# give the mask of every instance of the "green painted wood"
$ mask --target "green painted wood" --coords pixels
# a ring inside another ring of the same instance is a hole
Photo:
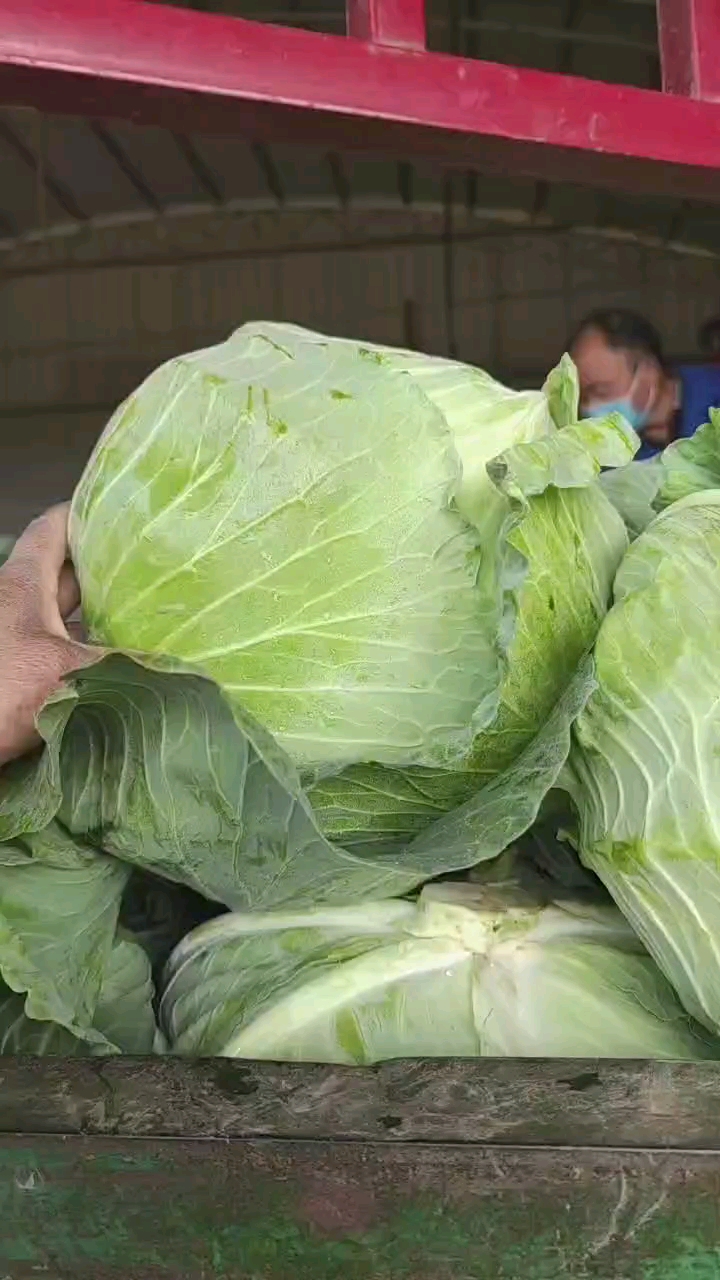
[[[0,1280],[159,1280],[453,1280],[720,1280],[720,1071],[712,1065],[472,1061],[393,1064],[367,1071],[224,1062],[35,1061],[0,1061]]]
[[[527,1151],[405,1144],[351,1144],[238,1140],[234,1143],[77,1140],[72,1147],[55,1137],[33,1143],[11,1138],[3,1145],[0,1161],[0,1197],[3,1227],[0,1257],[4,1274],[20,1280],[34,1276],[101,1280],[130,1275],[136,1280],[242,1277],[248,1280],[336,1280],[557,1280],[568,1276],[624,1280],[715,1280],[720,1273],[720,1162],[714,1157],[639,1153]]]

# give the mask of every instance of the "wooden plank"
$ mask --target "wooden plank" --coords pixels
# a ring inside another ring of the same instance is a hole
[[[82,1139],[73,1144],[46,1137],[33,1142],[6,1139],[0,1148],[0,1274],[20,1280],[226,1280],[515,1280],[710,1280],[718,1274],[720,1163],[717,1156],[573,1151],[488,1149],[417,1144],[382,1145],[309,1142],[172,1142]]]
[[[365,41],[419,51],[425,49],[426,39],[425,0],[346,0],[347,24],[348,35]]]
[[[3,0],[0,30],[0,101],[36,106],[46,111],[129,119],[191,133],[239,133],[258,139],[302,142],[339,150],[349,148],[404,157],[424,156],[446,164],[535,178],[620,188],[632,192],[720,201],[720,106],[675,96],[433,53],[418,53],[345,38],[131,0]]]
[[[720,1074],[715,1064],[485,1060],[392,1063],[364,1070],[212,1060],[68,1060],[7,1058],[0,1061],[0,1134],[46,1134],[187,1139],[270,1137],[395,1143],[413,1141],[596,1148],[699,1149],[720,1151]]]
[[[720,9],[717,0],[657,0],[659,36],[663,85],[665,92],[688,96],[708,102],[720,101]]]

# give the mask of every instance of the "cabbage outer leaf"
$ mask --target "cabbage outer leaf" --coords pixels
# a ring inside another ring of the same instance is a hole
[[[602,625],[595,650],[597,688],[577,722],[569,764],[564,777],[579,814],[579,847],[582,859],[600,877],[679,994],[686,1008],[711,1028],[720,1028],[720,721],[717,714],[720,683],[720,593],[717,580],[720,561],[720,490],[695,493],[669,506],[633,544],[617,577],[615,605]]]

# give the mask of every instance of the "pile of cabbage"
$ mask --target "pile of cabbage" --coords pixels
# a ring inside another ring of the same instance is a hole
[[[512,392],[478,370],[454,362],[312,334],[289,325],[256,323],[216,347],[173,360],[152,374],[109,421],[73,497],[69,536],[88,632],[107,652],[96,664],[72,675],[38,714],[42,749],[0,772],[0,1051],[42,1053],[180,1053],[358,1064],[419,1056],[720,1057],[720,610],[720,419],[650,464],[632,462],[639,441],[621,417],[581,422],[575,369],[566,357],[539,391]]]

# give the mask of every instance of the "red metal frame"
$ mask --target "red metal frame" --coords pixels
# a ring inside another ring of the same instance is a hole
[[[663,74],[663,87],[666,92],[689,96],[706,101],[720,101],[720,5],[717,0],[657,0],[659,33]]]
[[[681,97],[415,50],[420,40],[421,7],[416,0],[351,0],[349,28],[358,39],[324,35],[134,0],[0,0],[0,101],[33,105],[48,111],[158,123],[177,130],[240,133],[256,139],[290,140],[336,148],[356,148],[409,158],[426,156],[447,164],[659,194],[720,201],[720,105]],[[682,88],[682,55],[673,60],[669,52],[672,13],[682,12],[682,0],[659,0],[668,82]],[[719,0],[684,0],[688,14],[708,16]]]
[[[349,0],[347,7],[347,20],[348,34],[352,37],[379,44],[423,51],[426,41],[425,0]]]

